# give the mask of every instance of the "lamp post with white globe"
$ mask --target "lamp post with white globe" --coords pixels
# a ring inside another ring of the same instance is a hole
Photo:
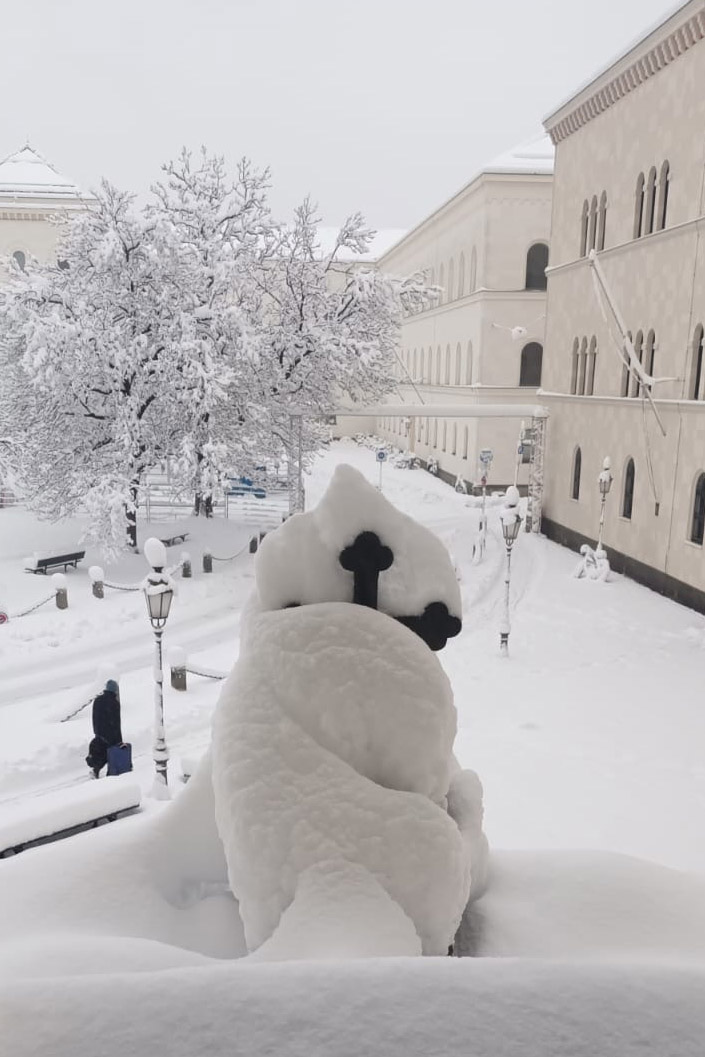
[[[174,593],[174,584],[169,574],[164,571],[166,564],[166,549],[163,543],[155,538],[149,538],[144,545],[144,554],[151,567],[151,571],[147,576],[143,584],[148,613],[155,637],[154,689],[155,723],[153,757],[156,771],[152,794],[156,799],[169,799],[167,768],[169,754],[165,737],[163,691],[163,661],[162,638]]]
[[[506,503],[500,514],[503,535],[506,551],[505,584],[503,614],[500,629],[500,652],[504,657],[508,656],[508,644],[511,627],[509,605],[510,595],[511,561],[512,548],[518,536],[522,520],[518,507],[520,499],[519,490],[514,486],[510,486],[506,493]]]
[[[605,457],[603,461],[603,466],[598,478],[598,483],[601,502],[599,528],[597,544],[597,551],[602,551],[602,544],[606,501],[613,479],[611,471],[611,461],[609,457]]]

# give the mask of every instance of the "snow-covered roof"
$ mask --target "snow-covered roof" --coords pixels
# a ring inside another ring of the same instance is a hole
[[[0,197],[51,199],[72,199],[89,197],[71,180],[61,174],[40,154],[29,145],[25,145],[22,149],[6,157],[0,164]]]
[[[554,165],[554,146],[549,136],[544,133],[532,138],[499,155],[481,170],[482,173],[499,173],[552,174]]]

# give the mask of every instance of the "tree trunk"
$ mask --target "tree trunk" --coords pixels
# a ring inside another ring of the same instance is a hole
[[[139,490],[138,483],[134,482],[130,487],[131,507],[126,507],[126,530],[128,546],[134,551],[137,552],[137,507]]]

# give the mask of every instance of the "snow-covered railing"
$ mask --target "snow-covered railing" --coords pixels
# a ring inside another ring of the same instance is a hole
[[[188,663],[185,651],[180,647],[172,647],[169,657],[171,673],[171,687],[182,692],[187,689],[187,673],[215,680],[224,680],[229,673],[205,666]]]
[[[91,566],[88,571],[92,584],[93,595],[97,598],[104,599],[104,588],[128,592],[133,592],[143,590],[144,580],[134,584],[120,584],[105,579],[103,569],[99,566]],[[191,558],[187,552],[182,552],[180,559],[176,564],[167,568],[166,575],[172,575],[181,568],[183,578],[191,578],[192,574]]]
[[[132,778],[112,777],[98,783],[92,782],[53,792],[49,795],[34,797],[17,805],[0,822],[0,858],[17,853],[31,846],[65,837],[91,826],[96,826],[102,821],[114,821],[119,816],[138,809],[141,799],[140,787]]]
[[[62,609],[68,608],[68,597],[65,574],[57,573],[52,575],[51,579],[54,586],[52,593],[37,601],[27,608],[19,611],[7,613],[5,621],[0,621],[0,624],[15,619],[28,615],[35,611],[52,600],[56,602],[57,608]]]

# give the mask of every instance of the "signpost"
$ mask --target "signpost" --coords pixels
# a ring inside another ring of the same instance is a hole
[[[386,450],[382,449],[378,449],[376,455],[379,468],[379,477],[378,490],[382,492],[382,487],[383,465],[387,458]]]

